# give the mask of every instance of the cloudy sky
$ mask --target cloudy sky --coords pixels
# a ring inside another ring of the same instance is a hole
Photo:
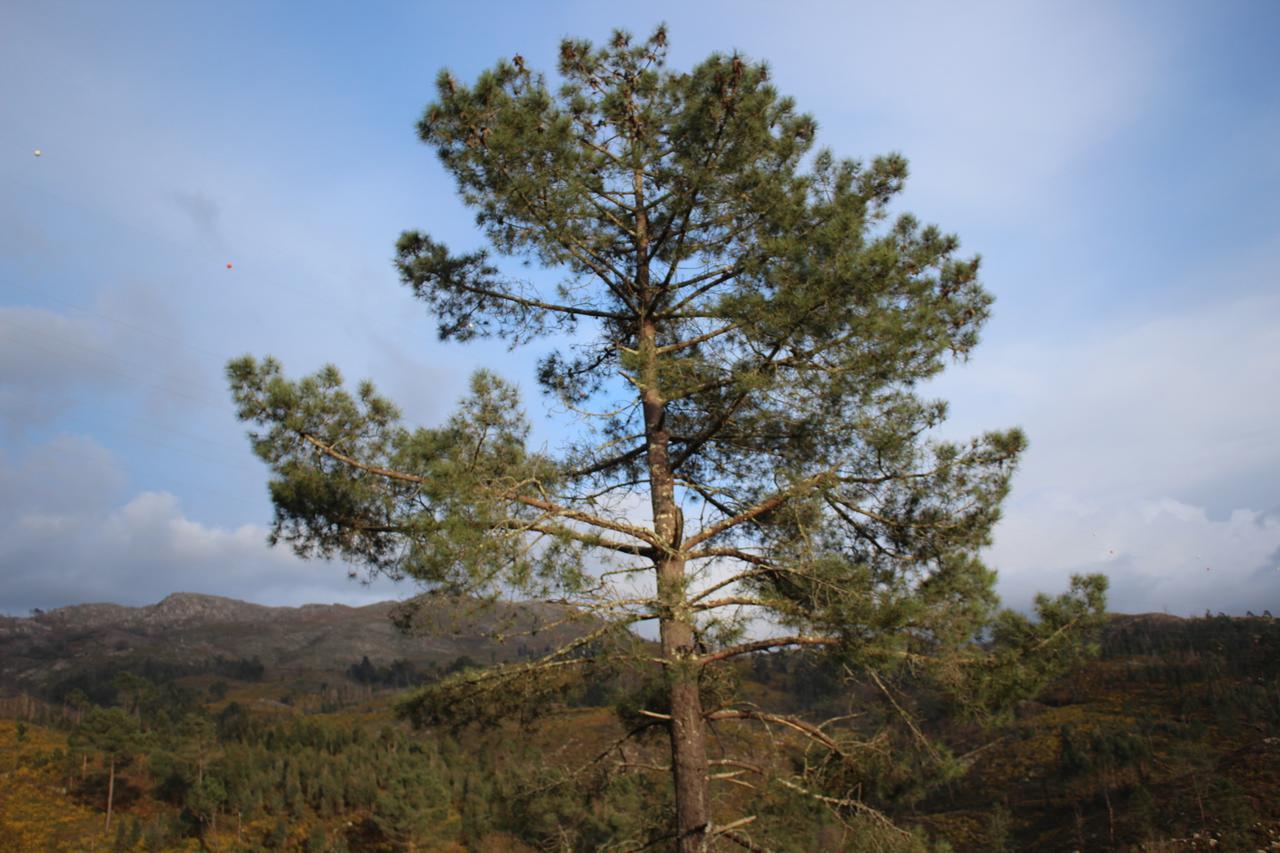
[[[967,250],[981,253],[997,310],[972,361],[941,378],[932,390],[952,401],[951,436],[1019,423],[1032,441],[990,553],[1008,603],[1024,606],[1035,590],[1059,590],[1073,571],[1107,571],[1116,611],[1280,611],[1280,58],[1280,5],[1271,2],[786,4],[772,3],[560,3],[384,4],[375,12],[347,4],[7,2],[0,39],[0,613],[103,600],[142,605],[182,589],[273,603],[364,602],[408,593],[386,582],[367,587],[348,581],[345,566],[303,562],[264,543],[271,514],[264,467],[251,455],[221,377],[227,359],[245,353],[277,355],[294,374],[334,361],[349,378],[373,377],[416,423],[443,420],[475,367],[487,365],[522,383],[542,440],[556,439],[524,356],[512,358],[500,345],[440,345],[431,320],[398,282],[389,260],[399,231],[419,227],[461,249],[479,240],[443,172],[412,130],[442,66],[469,80],[499,57],[522,53],[532,66],[552,70],[559,37],[605,38],[615,25],[646,35],[660,20],[670,24],[672,66],[686,68],[716,49],[770,60],[778,86],[820,121],[820,142],[849,157],[901,150],[913,165],[902,207],[959,234]]]

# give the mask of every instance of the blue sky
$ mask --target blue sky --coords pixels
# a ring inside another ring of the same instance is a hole
[[[1060,590],[1071,571],[1109,572],[1115,610],[1186,613],[1280,609],[1280,84],[1280,6],[1270,2],[1154,3],[655,4],[385,4],[75,4],[8,2],[0,38],[0,513],[0,613],[97,600],[144,604],[181,589],[275,603],[365,601],[407,594],[407,588],[349,583],[343,566],[303,562],[263,544],[270,517],[265,470],[251,455],[221,379],[224,362],[244,352],[277,355],[294,374],[334,361],[349,378],[372,377],[418,423],[445,418],[473,369],[486,364],[521,383],[541,441],[559,436],[533,386],[529,358],[493,345],[440,345],[428,315],[397,281],[389,259],[399,231],[419,227],[461,249],[479,240],[448,179],[412,130],[442,66],[465,79],[515,52],[550,71],[561,36],[604,39],[615,25],[643,34],[667,21],[673,67],[688,67],[711,52],[737,49],[771,63],[777,85],[820,121],[820,143],[847,157],[902,151],[913,165],[902,207],[959,234],[967,250],[980,253],[997,308],[973,361],[944,375],[931,390],[952,401],[951,436],[1019,423],[1032,441],[989,555],[1009,604],[1024,605],[1034,590]]]

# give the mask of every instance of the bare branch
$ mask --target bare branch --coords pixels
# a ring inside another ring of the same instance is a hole
[[[617,465],[626,463],[642,455],[646,449],[646,445],[640,445],[627,451],[591,465],[566,472],[567,476],[574,478],[586,476],[602,472]]]
[[[740,328],[740,324],[732,323],[712,331],[677,343],[659,347],[656,351],[658,355],[666,355],[677,352],[687,348],[695,346]]]
[[[315,447],[325,455],[356,469],[397,481],[418,484],[424,484],[428,482],[425,477],[361,462],[355,458],[341,452],[310,434],[305,432],[299,434],[301,438]]]
[[[557,516],[577,521],[597,527],[628,535],[640,540],[655,548],[661,549],[665,547],[652,532],[636,526],[613,521],[558,505],[553,502],[522,494],[509,492],[505,496],[510,500],[535,508],[541,509]]]
[[[905,837],[910,837],[910,833],[894,824],[888,817],[878,810],[857,799],[849,798],[835,798],[819,794],[785,778],[777,778],[777,782],[790,789],[832,807],[852,809],[871,818],[889,830]]]
[[[762,559],[756,558],[762,567],[741,572],[733,575],[718,582],[690,598],[690,602],[695,604],[713,593],[737,583],[776,570]],[[697,552],[701,555],[706,555],[707,551]],[[717,550],[733,551],[736,549],[718,549]],[[688,556],[689,561],[696,558],[692,556]],[[737,553],[727,555],[738,557]],[[700,556],[696,559],[704,558]]]
[[[741,644],[694,658],[697,662],[705,665],[749,653],[788,646],[824,646],[839,645],[839,638],[802,635],[795,635],[759,640]]]
[[[897,711],[912,733],[917,742],[921,744],[935,762],[941,763],[942,759],[932,743],[918,727],[914,719],[897,701],[889,689],[881,679],[875,669],[868,666],[866,670],[878,687]],[[846,673],[850,673],[847,666]]]
[[[708,721],[731,720],[744,720],[770,723],[788,728],[823,746],[835,754],[843,756],[846,754],[842,746],[826,734],[818,727],[794,716],[777,714],[748,709],[725,709],[711,712],[704,716]]]
[[[834,476],[833,469],[810,476],[800,481],[732,517],[724,519],[704,529],[685,541],[685,548],[691,548],[736,526],[764,515],[780,507],[797,494],[815,486]]]
[[[458,284],[459,289],[481,296],[516,304],[529,308],[534,308],[574,316],[585,316],[598,318],[620,320],[625,319],[624,315],[614,312],[578,306],[573,306],[547,302],[517,295],[476,285]]]
[[[664,722],[669,722],[672,718],[670,714],[665,714],[651,711],[644,709],[640,709],[637,711],[640,715]]]
[[[499,495],[516,503],[542,510],[554,516],[568,519],[633,537],[655,548],[663,547],[651,532],[639,527],[613,521],[558,505],[551,501],[509,490]],[[300,433],[301,437],[326,455],[356,469],[397,481],[421,484],[428,482],[426,477],[362,462],[338,450],[308,433]],[[603,539],[600,547],[609,547],[629,553],[644,553],[642,548],[628,546],[623,543],[604,544]],[[595,543],[583,540],[587,544]]]
[[[691,609],[698,612],[711,610],[729,606],[752,607],[773,607],[773,603],[754,598],[738,596],[733,596],[704,602],[694,605]]]

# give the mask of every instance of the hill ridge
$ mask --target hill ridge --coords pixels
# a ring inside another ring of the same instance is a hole
[[[427,601],[419,610],[414,632],[407,635],[393,624],[392,617],[403,602],[388,600],[360,606],[337,604],[307,604],[299,606],[268,606],[205,593],[175,592],[154,603],[135,607],[104,602],[69,605],[23,617],[0,617],[0,687],[39,688],[79,671],[122,669],[148,661],[185,671],[198,671],[219,661],[256,660],[270,670],[342,672],[365,657],[382,664],[397,660],[445,665],[461,657],[487,663],[543,651],[577,632],[570,625],[529,636],[537,626],[557,621],[563,611],[546,604],[467,605],[453,600]],[[498,633],[510,638],[499,642]]]

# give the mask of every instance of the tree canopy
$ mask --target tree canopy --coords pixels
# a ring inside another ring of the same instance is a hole
[[[921,384],[973,350],[993,300],[978,280],[979,259],[960,255],[958,238],[891,208],[907,177],[907,161],[896,153],[861,162],[815,148],[818,124],[773,88],[766,64],[715,53],[686,74],[666,68],[667,34],[661,27],[643,42],[618,31],[604,47],[573,39],[561,43],[556,85],[516,55],[466,84],[444,71],[417,130],[453,177],[490,248],[457,254],[426,233],[406,231],[395,246],[399,275],[436,317],[443,341],[493,337],[537,349],[540,390],[567,422],[561,447],[534,448],[516,386],[488,371],[477,372],[456,412],[441,426],[411,428],[368,381],[349,391],[333,366],[294,381],[274,359],[239,358],[227,368],[240,417],[254,424],[253,447],[273,469],[274,537],[307,556],[340,556],[381,574],[417,580],[427,592],[483,600],[503,596],[552,602],[581,626],[576,638],[538,660],[460,673],[409,697],[402,709],[419,721],[507,713],[557,689],[571,673],[627,666],[656,668],[662,685],[638,716],[670,731],[678,848],[696,849],[721,837],[745,843],[746,816],[713,814],[707,729],[756,721],[798,732],[832,757],[781,782],[847,813],[862,813],[853,751],[835,730],[743,705],[714,673],[738,657],[789,647],[819,650],[853,672],[928,671],[957,696],[1009,699],[1076,654],[1076,630],[1101,613],[1105,580],[1080,577],[1060,599],[1040,598],[1038,623],[998,609],[993,573],[981,560],[1026,438],[1014,428],[955,443],[935,437],[947,406],[921,394]],[[660,643],[653,649],[629,629],[655,621]],[[519,276],[524,261],[559,278]]]

